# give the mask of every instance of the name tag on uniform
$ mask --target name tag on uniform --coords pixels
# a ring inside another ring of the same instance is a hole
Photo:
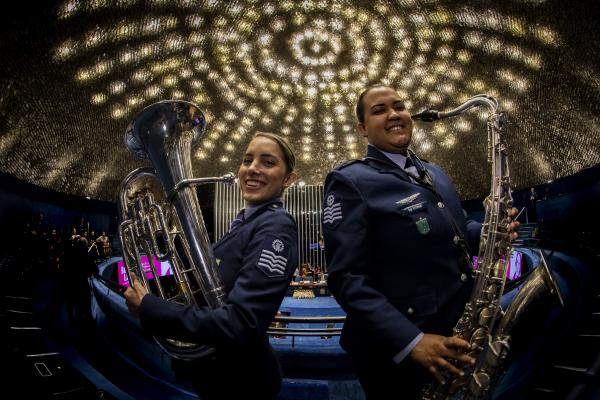
[[[400,209],[401,215],[406,216],[415,213],[425,208],[425,202],[420,202]]]

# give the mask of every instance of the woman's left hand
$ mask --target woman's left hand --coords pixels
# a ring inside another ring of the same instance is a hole
[[[125,290],[124,295],[128,309],[130,313],[137,317],[139,314],[139,309],[143,298],[148,292],[141,282],[138,280],[136,275],[133,272],[131,275],[132,280],[131,282],[131,286]]]

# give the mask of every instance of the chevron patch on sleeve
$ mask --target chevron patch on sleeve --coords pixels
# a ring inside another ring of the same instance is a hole
[[[327,196],[326,201],[326,205],[323,210],[323,224],[327,224],[334,225],[335,222],[342,219],[342,211],[341,202],[336,200],[335,195],[332,193]]]
[[[262,248],[257,262],[257,266],[268,278],[275,278],[284,276],[286,272],[288,260],[289,260],[290,246],[281,239],[274,236],[268,236],[263,243]]]

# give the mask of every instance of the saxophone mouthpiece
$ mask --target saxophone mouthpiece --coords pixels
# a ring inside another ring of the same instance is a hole
[[[410,117],[414,120],[420,120],[426,122],[432,122],[436,120],[440,119],[440,113],[436,110],[430,109],[428,109],[413,115]]]

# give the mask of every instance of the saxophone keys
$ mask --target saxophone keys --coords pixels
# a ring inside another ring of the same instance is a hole
[[[489,387],[490,383],[490,377],[487,373],[483,372],[479,372],[474,374],[472,379],[470,383],[470,388],[471,392],[477,395],[483,392]]]
[[[489,349],[491,350],[486,353],[486,364],[494,368],[500,367],[504,361],[510,349],[508,342],[506,341],[497,340],[488,344]]]
[[[488,333],[487,328],[486,328],[482,326],[475,331],[471,337],[470,341],[472,350],[473,349],[477,349],[482,348],[483,344],[484,344],[486,339],[487,339]]]
[[[467,384],[468,380],[467,375],[464,376],[460,377],[459,377],[453,380],[449,388],[448,389],[448,394],[452,395],[456,393]]]
[[[481,312],[479,316],[479,320],[478,322],[480,326],[488,326],[488,325],[491,320],[493,316],[493,312],[491,308],[484,308]]]

